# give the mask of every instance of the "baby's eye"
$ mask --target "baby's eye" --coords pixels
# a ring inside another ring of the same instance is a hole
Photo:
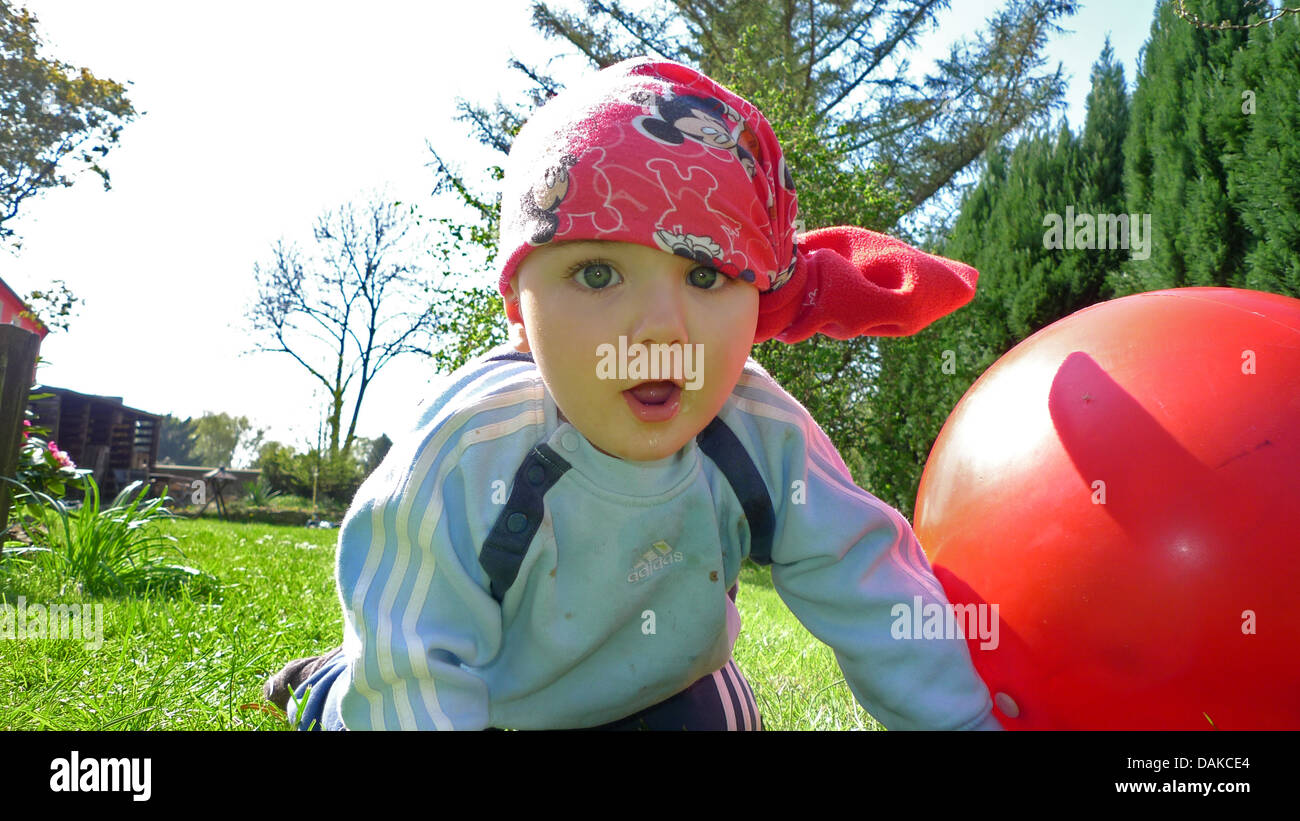
[[[716,289],[725,285],[725,276],[715,269],[707,266],[701,266],[691,270],[688,274],[688,281],[694,286],[702,289],[711,290]]]
[[[579,265],[575,268],[574,279],[581,285],[593,290],[601,290],[613,283],[619,275],[609,263],[590,262]]]

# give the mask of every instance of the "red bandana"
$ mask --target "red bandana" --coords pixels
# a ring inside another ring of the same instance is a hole
[[[843,339],[861,335],[895,336],[911,334],[971,301],[978,273],[968,265],[925,253],[892,238],[856,227],[827,228],[796,236],[797,197],[782,150],[766,118],[753,105],[694,69],[672,62],[642,58],[613,65],[553,98],[535,114],[515,139],[508,162],[502,206],[500,251],[505,260],[498,284],[503,295],[523,257],[541,244],[570,240],[627,241],[683,256],[754,284],[761,291],[756,343],[772,338],[795,343],[817,332]]]

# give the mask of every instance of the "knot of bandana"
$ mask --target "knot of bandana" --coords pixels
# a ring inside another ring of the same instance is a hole
[[[755,106],[694,69],[676,63],[639,58],[612,66],[565,90],[539,109],[517,136],[508,159],[502,203],[500,251],[504,261],[498,284],[503,295],[524,256],[540,245],[567,240],[621,241],[639,244],[692,259],[755,285],[761,293],[755,343],[772,338],[795,343],[818,332],[841,339],[862,335],[909,335],[970,301],[978,274],[971,266],[926,253],[884,235],[854,227],[834,227],[797,235],[798,206],[793,179],[771,125]]]

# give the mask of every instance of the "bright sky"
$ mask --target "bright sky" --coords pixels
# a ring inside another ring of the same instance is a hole
[[[482,102],[517,93],[523,84],[505,68],[511,55],[537,65],[560,50],[530,29],[527,0],[475,0],[471,3],[380,0],[363,4],[315,0],[205,4],[134,0],[11,0],[35,13],[49,55],[125,84],[140,116],[126,128],[106,162],[114,187],[107,193],[91,173],[72,186],[27,202],[14,227],[24,242],[18,253],[0,251],[0,277],[21,294],[62,278],[85,303],[68,332],[54,332],[43,342],[40,381],[79,392],[121,396],[132,407],[184,417],[222,411],[248,417],[271,437],[301,447],[315,437],[321,401],[311,378],[285,354],[240,355],[252,346],[244,313],[254,297],[253,263],[268,260],[271,244],[280,237],[305,241],[318,214],[379,188],[436,214],[426,141],[469,172],[493,159],[453,118],[456,97]],[[1086,4],[1048,48],[1071,78],[1068,117],[1076,128],[1082,124],[1090,70],[1108,33],[1132,87],[1139,49],[1148,35],[1155,0],[1097,0]],[[358,426],[360,436],[394,435],[405,426],[431,373],[426,363],[398,359],[372,383]],[[959,0],[911,63],[919,70],[1003,5],[999,0]],[[583,69],[574,57],[556,66],[562,78]]]

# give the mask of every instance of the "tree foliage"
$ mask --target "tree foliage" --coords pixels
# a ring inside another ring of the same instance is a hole
[[[182,420],[169,414],[163,417],[157,461],[162,464],[197,465],[212,467],[251,467],[261,446],[265,430],[254,427],[247,417],[223,413],[206,413],[198,418],[190,417]]]
[[[963,200],[960,215],[941,253],[969,262],[980,271],[980,281],[972,303],[915,336],[881,342],[879,375],[874,385],[873,406],[878,412],[868,434],[871,490],[910,516],[925,462],[946,418],[976,378],[1007,350],[1042,327],[1110,295],[1106,277],[1129,257],[1126,249],[1050,247],[1045,237],[1049,215],[1115,213],[1122,210],[1123,196],[1118,163],[1128,124],[1128,99],[1123,72],[1107,42],[1092,72],[1087,117],[1080,135],[1071,131],[1067,124],[1023,138],[1013,147],[992,148],[979,182]]]
[[[382,434],[374,439],[365,440],[363,448],[359,448],[357,452],[365,475],[372,473],[382,462],[393,444],[391,439],[386,434]]]
[[[1284,15],[1262,25],[1259,4],[1187,0],[1188,12],[1203,20],[1228,20],[1230,25],[1213,30],[1193,25],[1176,13],[1182,4],[1165,2],[1158,7],[1132,99],[1127,99],[1123,74],[1107,47],[1093,71],[1087,121],[1080,136],[1063,128],[1023,139],[1013,148],[990,151],[982,179],[963,201],[960,217],[942,251],[979,267],[981,279],[974,303],[914,338],[882,344],[873,442],[903,456],[892,466],[873,459],[888,500],[907,510],[929,450],[945,418],[973,381],[1007,349],[1046,325],[1104,298],[1145,290],[1193,285],[1226,285],[1300,296],[1300,185],[1294,173],[1300,159],[1300,19]],[[1152,223],[1142,248],[1103,248],[1069,250],[1046,247],[1044,218],[1069,206],[1078,214],[1121,214]]]
[[[36,17],[6,0],[0,0],[0,240],[11,238],[14,232],[8,224],[17,217],[23,203],[48,188],[72,185],[77,172],[88,169],[98,175],[108,189],[109,173],[100,163],[117,140],[122,129],[136,114],[121,83],[95,77],[88,68],[78,68],[43,55]]]
[[[275,441],[261,444],[255,465],[271,490],[311,499],[314,491],[320,507],[347,507],[371,469],[367,467],[375,452],[375,443],[367,447],[364,459],[355,458],[345,451],[332,456],[313,447],[299,453],[291,446]]]
[[[191,465],[199,463],[195,455],[195,436],[192,417],[181,419],[168,414],[162,417],[157,460],[159,464],[184,465]]]
[[[1240,30],[1218,32],[1196,28],[1180,18],[1168,1],[1158,8],[1143,55],[1133,102],[1133,122],[1125,146],[1125,185],[1130,212],[1151,214],[1154,230],[1152,254],[1148,260],[1132,262],[1126,291],[1145,291],[1159,288],[1232,284],[1244,258],[1246,233],[1227,201],[1227,177],[1222,158],[1230,145],[1240,145],[1248,123],[1240,112],[1241,98],[1221,81],[1234,53],[1248,37]],[[1248,22],[1249,11],[1240,0],[1193,0],[1188,10],[1208,19]]]
[[[1154,247],[1149,260],[1133,260],[1116,283],[1121,293],[1185,286],[1245,287],[1300,296],[1300,187],[1293,172],[1300,149],[1296,136],[1300,110],[1297,89],[1300,18],[1291,15],[1257,26],[1273,13],[1258,4],[1224,0],[1187,0],[1184,6],[1166,1],[1156,11],[1133,98],[1132,124],[1125,146],[1125,188],[1130,211],[1152,214]],[[1191,24],[1179,12],[1184,9],[1191,18],[1227,22],[1227,27],[1208,28]]]
[[[443,273],[440,284],[433,295],[432,362],[435,373],[450,373],[478,354],[504,342],[506,337],[502,322],[500,294],[481,273],[489,269],[495,259],[498,205],[472,192],[465,183],[448,168],[431,148],[441,188],[454,191],[460,201],[471,208],[477,219],[469,224],[450,218],[425,219],[423,224],[431,230],[433,267]]]
[[[1224,155],[1229,200],[1251,237],[1244,261],[1244,287],[1300,298],[1300,176],[1295,171],[1300,168],[1300,15],[1294,15],[1251,31],[1246,47],[1236,55],[1229,79],[1249,128],[1240,147],[1232,144]]]
[[[1064,82],[1060,67],[1045,72],[1044,45],[1060,19],[1078,9],[1071,0],[1014,0],[991,18],[974,40],[956,43],[921,82],[908,77],[909,55],[948,4],[948,0],[841,0],[837,2],[751,2],[747,0],[660,0],[634,12],[625,2],[589,0],[580,12],[541,2],[533,4],[534,22],[543,33],[564,41],[601,67],[644,53],[692,64],[757,103],[776,127],[799,120],[821,138],[846,168],[874,168],[880,184],[907,203],[909,210],[925,202],[1005,135],[1044,121],[1063,96]],[[496,107],[497,122],[509,122],[508,112]],[[539,81],[537,91],[544,93],[556,84]],[[790,150],[795,164],[804,157]],[[778,99],[782,110],[771,112]]]
[[[238,454],[241,466],[250,463],[257,452],[264,434],[264,429],[255,429],[247,417],[231,415],[224,413],[207,413],[193,421],[194,445],[193,452],[200,464],[212,467],[233,467]]]
[[[1179,16],[1188,22],[1200,28],[1215,30],[1227,30],[1234,29],[1245,30],[1258,28],[1278,20],[1288,15],[1300,14],[1300,8],[1280,6],[1275,8],[1266,0],[1248,0],[1248,4],[1254,6],[1258,19],[1244,24],[1225,19],[1217,21],[1203,19],[1188,10],[1184,0],[1173,0],[1173,8]]]
[[[1044,71],[1043,46],[1059,20],[1075,11],[1077,4],[1063,0],[1015,0],[970,41],[956,44],[923,81],[908,79],[908,56],[948,4],[946,0],[899,0],[753,3],[740,0],[673,0],[633,8],[619,2],[587,2],[578,8],[538,2],[532,7],[535,26],[599,68],[644,53],[695,65],[763,109],[781,142],[798,186],[801,216],[808,227],[849,223],[885,232],[951,182],[985,150],[1007,134],[1045,120],[1064,92],[1060,69]],[[774,341],[757,347],[753,355],[816,417],[858,476],[862,475],[873,412],[870,382],[880,365],[876,342],[865,338],[843,341],[816,336],[793,347]],[[462,116],[480,142],[504,153],[531,110],[562,87],[543,70],[513,62],[531,85],[523,99],[483,106],[461,101]],[[440,188],[457,193],[481,218],[474,241],[486,247],[494,241],[495,203],[475,194],[434,152]],[[495,290],[464,313],[477,318],[500,315]]]
[[[54,279],[48,288],[29,291],[23,298],[28,307],[21,315],[39,322],[51,330],[68,330],[78,303],[85,303],[80,297],[75,296],[62,279]]]

